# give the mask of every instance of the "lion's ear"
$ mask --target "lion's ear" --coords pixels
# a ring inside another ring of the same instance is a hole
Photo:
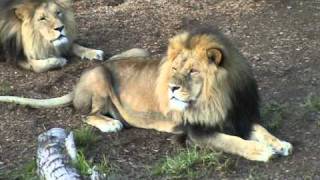
[[[212,49],[208,49],[207,52],[207,56],[209,60],[210,61],[216,64],[216,65],[220,65],[222,61],[223,55],[222,56],[222,51],[220,49],[214,48],[210,48]]]
[[[69,7],[68,8],[72,6],[73,0],[57,0],[55,1],[65,7]]]
[[[23,20],[29,17],[30,17],[32,11],[32,7],[29,5],[21,5],[23,6],[19,6],[15,9],[15,13],[18,19]]]

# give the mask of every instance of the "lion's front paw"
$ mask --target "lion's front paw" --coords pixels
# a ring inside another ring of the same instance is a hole
[[[272,147],[264,145],[264,144],[257,143],[253,143],[251,147],[250,147],[245,155],[246,158],[250,160],[258,161],[267,162],[275,156],[276,156],[276,153]]]
[[[67,60],[64,58],[59,58],[58,66],[61,67],[65,66],[67,64]]]
[[[118,120],[109,120],[111,121],[106,121],[100,124],[98,125],[100,126],[95,126],[103,132],[107,133],[110,132],[117,132],[119,131],[123,128],[123,124]]]
[[[99,60],[103,60],[104,52],[101,50],[88,50],[82,54],[81,59],[85,59],[84,58],[91,60],[95,59]]]
[[[50,58],[50,60],[49,58],[47,62],[46,62],[48,66],[50,66],[52,68],[56,68],[65,66],[67,64],[67,60],[64,58]],[[43,62],[45,62],[44,60]]]
[[[276,149],[275,148],[276,153],[282,156],[287,156],[291,154],[293,150],[293,145],[292,147],[291,143],[284,141],[280,141],[281,147],[282,148]]]

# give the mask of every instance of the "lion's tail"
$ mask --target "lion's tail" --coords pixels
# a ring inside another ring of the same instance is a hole
[[[73,99],[73,93],[70,93],[63,96],[55,98],[45,99],[36,99],[28,98],[13,96],[0,96],[0,102],[3,102],[17,104],[27,106],[34,108],[51,108],[62,107],[67,106],[72,103]]]

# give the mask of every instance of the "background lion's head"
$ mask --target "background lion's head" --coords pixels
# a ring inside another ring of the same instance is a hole
[[[71,0],[27,0],[23,1],[13,1],[1,6],[1,9],[5,9],[5,12],[2,12],[3,16],[0,20],[0,36],[3,44],[6,44],[14,42],[17,49],[21,48],[24,52],[24,55],[31,59],[35,59],[48,58],[48,56],[63,53],[62,50],[69,46],[73,41],[75,34],[75,22],[71,7]]]

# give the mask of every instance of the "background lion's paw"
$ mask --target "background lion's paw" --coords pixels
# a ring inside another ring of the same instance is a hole
[[[107,133],[110,132],[117,132],[119,131],[123,128],[123,124],[118,120],[113,120],[111,121],[107,121],[102,124],[98,125],[100,126],[95,126],[103,132]]]
[[[103,60],[104,52],[101,50],[94,50],[96,51],[96,55],[95,59],[99,60]]]
[[[60,67],[62,67],[66,65],[67,64],[67,60],[65,58],[61,58],[59,64]]]
[[[86,52],[85,52],[83,56],[80,58],[84,59],[85,58],[91,60],[95,59],[98,60],[103,60],[104,54],[105,53],[101,50],[90,50]]]
[[[66,65],[67,64],[67,60],[64,58],[51,58],[50,60],[49,58],[47,62],[49,66],[54,68],[55,67],[62,67]]]

